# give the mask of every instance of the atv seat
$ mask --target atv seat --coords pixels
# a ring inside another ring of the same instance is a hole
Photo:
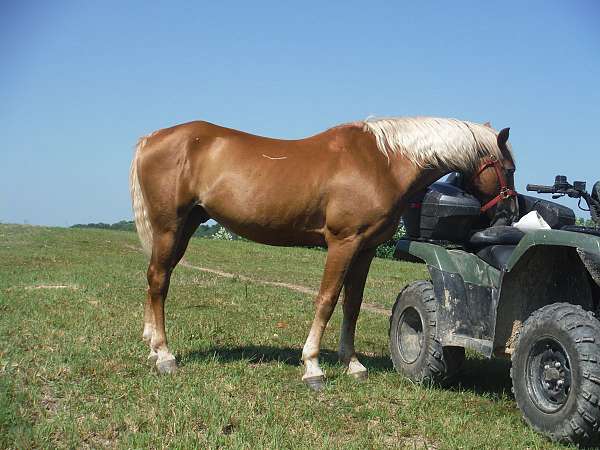
[[[511,255],[516,246],[525,234],[520,230],[514,227],[508,226],[495,226],[473,233],[468,242],[470,247],[477,251],[477,256],[485,261],[497,269],[504,270]]]
[[[514,245],[518,244],[524,235],[523,231],[511,226],[495,226],[473,233],[468,242],[469,246],[478,249],[489,246],[496,245]]]

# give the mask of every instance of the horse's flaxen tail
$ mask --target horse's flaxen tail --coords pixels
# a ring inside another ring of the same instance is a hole
[[[141,188],[138,176],[138,159],[141,149],[146,145],[147,137],[141,137],[138,141],[131,166],[129,182],[136,229],[144,251],[149,258],[152,252],[153,236],[152,225],[148,215],[147,208]]]

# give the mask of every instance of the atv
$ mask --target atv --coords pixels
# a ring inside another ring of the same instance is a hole
[[[593,445],[600,443],[600,323],[597,318],[600,307],[600,181],[594,185],[591,195],[586,192],[585,182],[575,182],[571,185],[564,176],[557,176],[553,186],[528,185],[526,190],[575,198],[586,202],[595,226],[589,227],[576,226],[574,211],[554,202],[518,194],[520,215],[536,210],[550,227],[525,233],[513,226],[495,226],[483,228],[479,201],[460,188],[460,176],[453,175],[445,182],[435,183],[410,205],[402,219],[408,235],[397,243],[394,256],[398,260],[425,262],[431,279],[411,283],[400,292],[393,307],[389,332],[391,357],[396,370],[413,381],[446,385],[456,379],[468,348],[488,358],[503,357],[511,359],[510,373],[515,400],[526,422],[539,432],[559,442]]]

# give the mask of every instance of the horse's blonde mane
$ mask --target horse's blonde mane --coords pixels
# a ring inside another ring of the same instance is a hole
[[[388,159],[395,154],[399,154],[407,158],[415,164],[421,167],[443,168],[449,171],[471,172],[476,169],[482,156],[493,155],[502,161],[503,157],[497,143],[497,132],[488,126],[455,119],[424,117],[404,117],[400,118],[369,118],[363,122],[363,130],[371,132],[375,136],[378,148]],[[511,159],[514,160],[509,144],[507,144],[508,150],[511,154]]]

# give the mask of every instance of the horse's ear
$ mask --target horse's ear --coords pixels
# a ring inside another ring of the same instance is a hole
[[[497,137],[497,142],[499,147],[501,148],[506,145],[507,140],[508,142],[510,128],[503,128],[499,133]]]
[[[483,124],[483,125],[488,128],[492,128],[491,122],[488,121]]]

